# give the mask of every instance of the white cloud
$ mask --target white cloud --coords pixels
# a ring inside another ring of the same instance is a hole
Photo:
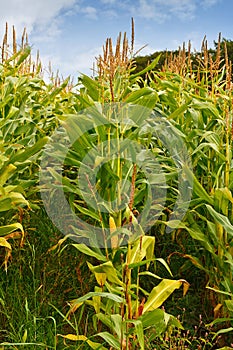
[[[97,9],[91,6],[88,6],[83,8],[79,11],[82,13],[88,18],[91,19],[95,19],[99,18],[97,16]]]
[[[116,10],[110,9],[108,10],[103,10],[102,13],[105,17],[106,15],[106,18],[111,19],[117,18],[118,16],[118,14]]]
[[[166,13],[158,8],[156,3],[154,2],[156,1],[140,0],[139,1],[138,7],[137,5],[132,7],[131,9],[133,16],[137,16],[142,17],[148,19],[153,19],[159,21],[157,22],[162,22],[166,20],[168,17],[167,13]]]
[[[197,12],[198,8],[198,4],[196,0],[165,0],[167,1],[161,0],[138,0],[138,4],[135,4],[132,8],[132,12],[134,16],[139,16],[148,19],[154,19],[155,21],[162,22],[175,16],[177,18],[182,20],[186,20],[194,18]],[[200,2],[200,6],[205,7],[210,7],[216,4],[220,0],[203,0]]]
[[[49,35],[56,35],[59,31],[59,26],[60,22],[58,19],[61,12],[67,10],[73,6],[78,0],[42,0],[38,1],[24,0],[9,0],[1,3],[0,23],[5,24],[3,23],[8,22],[9,28],[14,25],[17,32],[21,34],[25,26],[29,35],[35,28],[42,30],[47,31]],[[0,34],[2,38],[4,32],[5,26],[3,25],[0,29]]]
[[[142,17],[148,19],[152,19],[158,22],[163,22],[175,15],[176,17],[183,18],[186,16],[190,17],[193,13],[195,9],[194,0],[168,0],[165,2],[161,0],[139,0],[138,7],[137,5],[133,7],[133,15]]]
[[[175,15],[179,18],[184,19],[189,18],[193,18],[196,10],[196,6],[195,1],[191,0],[187,1],[188,0],[171,0],[167,2],[167,6],[169,7],[169,11],[170,13]]]
[[[51,62],[51,67],[54,74],[58,69],[60,77],[61,75],[65,78],[70,75],[74,78],[75,82],[77,80],[77,76],[81,73],[89,75],[93,75],[93,66],[96,62],[95,58],[102,54],[102,47],[95,47],[91,49],[89,48],[85,49],[87,50],[77,51],[78,49],[70,50],[69,55],[67,55],[65,60],[59,55],[55,54],[45,54],[40,56],[45,74],[47,77],[48,68]]]
[[[115,0],[100,0],[101,2],[101,3],[109,5],[113,4],[117,1]]]
[[[202,6],[207,8],[213,6],[220,1],[218,0],[202,0]]]

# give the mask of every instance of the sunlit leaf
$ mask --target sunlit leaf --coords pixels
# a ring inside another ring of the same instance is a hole
[[[143,314],[148,311],[151,311],[161,306],[166,300],[174,291],[176,289],[180,288],[181,286],[186,284],[188,287],[188,283],[184,280],[173,280],[165,279],[161,282],[160,282],[158,286],[154,287],[149,296],[145,304],[144,305]],[[187,290],[187,288],[185,288],[185,293]]]

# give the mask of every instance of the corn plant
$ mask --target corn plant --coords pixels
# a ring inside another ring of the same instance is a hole
[[[92,306],[95,310],[95,314],[93,317],[94,327],[97,332],[93,338],[100,337],[109,345],[115,349],[145,349],[144,339],[146,331],[153,329],[155,338],[163,334],[168,327],[174,327],[183,328],[178,320],[159,308],[174,290],[183,285],[185,295],[188,289],[188,283],[184,280],[162,279],[154,273],[148,270],[150,264],[161,263],[165,266],[169,273],[171,274],[169,267],[163,259],[155,259],[153,254],[155,241],[154,237],[146,236],[141,236],[138,240],[129,243],[128,247],[117,252],[118,256],[121,254],[121,260],[117,256],[110,260],[100,253],[92,250],[81,244],[73,244],[81,252],[93,256],[102,262],[95,266],[88,263],[89,268],[95,276],[98,286],[95,287],[95,291],[88,294],[71,302],[71,308],[69,313],[73,313],[84,303]],[[93,348],[107,349],[100,343],[93,342],[89,338],[82,335],[70,335],[62,336],[70,340],[86,342]],[[161,281],[154,287],[150,293],[142,288],[140,281],[141,276],[147,276]],[[107,327],[109,331],[101,331],[101,328]],[[140,271],[142,266],[147,266],[146,270]]]
[[[222,314],[227,315],[232,312],[232,274],[233,270],[232,239],[233,228],[232,223],[232,108],[231,64],[228,60],[225,46],[225,53],[220,53],[220,37],[215,62],[207,48],[207,40],[203,41],[201,57],[198,57],[199,65],[195,67],[190,61],[190,47],[186,56],[185,48],[179,52],[178,57],[170,57],[163,72],[151,74],[151,86],[161,92],[159,96],[159,103],[155,106],[160,112],[165,114],[186,136],[185,141],[192,159],[193,170],[186,168],[185,172],[188,179],[194,182],[193,197],[183,223],[178,234],[186,232],[204,248],[204,255],[202,259],[197,252],[197,257],[186,255],[195,265],[206,272],[208,276],[208,287],[219,292],[211,297],[215,317],[221,314],[220,309],[227,305],[227,311]]]
[[[38,190],[36,187],[38,180],[39,156],[43,147],[48,141],[48,136],[57,125],[57,121],[56,114],[61,111],[58,111],[56,98],[62,101],[65,88],[68,84],[68,80],[64,81],[58,88],[52,84],[46,85],[41,76],[41,66],[38,59],[36,63],[32,62],[31,51],[27,39],[25,30],[22,37],[21,49],[18,49],[16,42],[16,34],[13,27],[13,33],[12,52],[8,39],[8,27],[6,24],[6,32],[4,36],[2,48],[2,61],[0,65],[0,171],[0,210],[2,214],[0,226],[1,238],[1,246],[6,247],[6,256],[4,260],[5,269],[11,253],[11,246],[8,240],[14,238],[23,237],[24,233],[22,224],[25,210],[29,211],[38,207],[39,200],[36,194]],[[21,238],[21,244],[24,242]]]
[[[61,336],[65,339],[87,342],[91,348],[98,348],[100,344],[93,343],[93,336],[102,337],[107,344],[115,349],[144,348],[144,331],[152,327],[157,330],[156,336],[162,333],[170,325],[181,327],[176,320],[159,308],[173,291],[183,285],[185,295],[189,284],[184,280],[162,279],[148,269],[151,263],[160,262],[170,271],[164,260],[154,257],[155,238],[145,235],[166,208],[166,195],[167,189],[172,192],[172,184],[177,187],[174,192],[178,192],[182,202],[184,193],[188,202],[189,193],[188,182],[183,190],[178,185],[184,163],[189,164],[185,150],[179,154],[183,136],[181,132],[173,127],[158,111],[153,111],[159,99],[157,90],[146,85],[141,88],[140,73],[133,74],[134,68],[133,59],[128,59],[128,43],[125,35],[122,50],[120,36],[114,53],[111,40],[107,40],[103,55],[97,60],[98,72],[96,79],[84,75],[80,78],[81,86],[79,94],[75,94],[77,114],[63,114],[59,119],[62,126],[58,128],[45,148],[41,164],[41,195],[49,216],[61,231],[78,242],[75,246],[79,251],[100,261],[98,265],[87,264],[94,275],[98,284],[94,291],[72,302],[71,313],[84,303],[94,306],[95,311],[94,324],[97,333],[90,338],[85,335],[70,334]],[[148,276],[162,280],[150,293],[141,287],[141,276]],[[171,228],[176,226],[179,220],[174,216],[166,225]],[[156,66],[157,58],[143,73],[149,72]],[[108,332],[99,332],[101,325],[108,328]],[[147,266],[146,271],[140,269]]]

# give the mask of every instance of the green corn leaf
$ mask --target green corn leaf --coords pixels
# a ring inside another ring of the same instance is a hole
[[[98,82],[97,81],[92,79],[88,76],[83,74],[80,79],[81,83],[84,85],[87,90],[88,94],[94,101],[98,101],[101,89],[101,88]]]
[[[150,94],[143,97],[136,102],[137,105],[140,105],[145,107],[149,110],[151,110],[155,107],[158,100],[158,95],[154,92]]]
[[[78,212],[80,212],[85,215],[90,217],[99,222],[101,222],[101,219],[97,213],[91,210],[81,206],[75,203],[72,204],[80,211]]]
[[[214,193],[214,203],[215,201],[214,209],[223,213],[227,213],[229,204],[229,202],[233,203],[233,199],[231,191],[226,187],[222,188],[217,188]]]
[[[105,256],[102,254],[100,250],[98,251],[94,251],[96,250],[91,249],[87,246],[84,244],[73,244],[73,246],[81,252],[89,256],[95,257],[97,259],[101,261],[105,261],[107,260]]]
[[[218,145],[214,144],[216,143],[210,143],[204,142],[202,143],[198,146],[197,146],[192,154],[193,155],[197,153],[204,148],[210,149],[211,148],[217,153],[221,155],[222,158],[222,154],[219,151]],[[224,156],[223,159],[225,158]]]
[[[92,145],[90,137],[89,138],[87,134],[87,130],[94,128],[93,121],[89,116],[83,115],[79,115],[77,119],[77,115],[68,115],[66,116],[66,120],[62,122],[62,124],[66,130],[67,133],[72,143],[73,143],[78,140],[79,150],[80,148],[80,144],[83,148],[86,147],[91,147]],[[93,117],[91,113],[90,111],[91,117]],[[75,148],[75,143],[74,146]]]
[[[118,315],[108,315],[101,313],[97,313],[97,314],[93,316],[95,317],[99,320],[106,326],[108,327],[111,332],[114,332],[114,324],[110,318],[110,317],[115,316],[120,316]],[[116,330],[117,335],[118,334],[118,330]]]
[[[161,56],[161,54],[157,56],[146,68],[139,72],[135,74],[133,74],[130,76],[130,80],[134,80],[133,79],[143,75],[154,69],[158,63]]]
[[[149,271],[143,271],[145,272],[140,272],[139,275],[140,276],[144,275],[152,277],[157,279],[162,280],[163,278]]]
[[[225,303],[228,309],[232,314],[233,316],[233,299],[231,300],[225,300]],[[233,298],[233,295],[232,296]]]
[[[117,335],[119,340],[120,338],[121,340],[122,333],[123,323],[121,315],[117,314],[115,314],[110,316],[110,319],[112,323],[112,329]]]
[[[206,110],[211,113],[214,117],[219,118],[219,114],[218,110],[212,102],[213,101],[209,102],[203,101],[205,102],[197,102],[192,104],[192,107],[197,110]]]
[[[58,94],[63,90],[63,87],[61,86],[59,87],[53,88],[52,92],[47,96],[50,101],[53,101]]]
[[[221,214],[216,211],[209,205],[205,204],[206,207],[211,215],[215,221],[222,225],[226,231],[226,232],[232,236],[233,236],[233,226],[230,222],[227,216]]]
[[[94,297],[99,297],[106,298],[115,302],[120,303],[124,302],[123,298],[119,296],[112,293],[104,292],[90,292],[85,295],[81,297],[76,299],[71,302],[72,308],[75,308],[75,306],[80,306],[85,302],[88,300],[93,298]]]
[[[90,340],[85,341],[87,342],[87,344],[92,348],[90,349],[97,350],[109,350],[101,344],[99,343],[94,342]]]
[[[20,55],[17,61],[16,67],[17,65],[17,67],[21,65],[30,54],[31,53],[31,49],[28,45],[25,49],[20,52]]]
[[[215,333],[214,338],[213,336],[213,340],[218,336],[221,334],[229,333],[229,331],[232,335],[233,331],[233,327],[229,327],[227,328],[221,329]]]
[[[156,333],[158,335],[165,331],[166,327],[164,311],[160,309],[155,309],[155,310],[147,312],[144,313],[144,314],[139,317],[139,320],[141,320],[144,329],[150,328],[151,327],[155,327]]]
[[[149,87],[143,87],[143,88],[135,90],[134,90],[129,94],[125,100],[126,103],[137,103],[138,100],[142,99],[146,96],[151,94],[155,94],[154,89],[153,89]]]
[[[8,64],[13,61],[14,59],[15,61],[17,57],[21,55],[23,50],[21,50],[12,55],[5,61],[6,65],[10,65]],[[9,74],[13,72],[11,71],[10,71]]]
[[[160,258],[156,258],[156,261],[158,261],[164,266],[171,276],[173,276],[173,275],[167,263],[164,259]]]
[[[102,338],[112,347],[113,347],[113,349],[119,350],[121,349],[120,342],[111,334],[107,332],[102,332],[95,335],[98,336]]]
[[[24,162],[37,153],[45,146],[49,139],[47,136],[45,136],[37,141],[33,146],[27,148],[23,151],[21,151],[15,154],[11,159],[11,163],[20,162]]]
[[[210,242],[207,236],[203,233],[198,225],[194,225],[193,227],[190,227],[186,225],[185,229],[188,231],[192,238],[196,240],[201,241],[202,244],[205,248],[207,250],[213,254],[215,254],[215,248]]]
[[[209,204],[213,205],[214,203],[213,198],[209,196],[205,189],[204,188],[199,182],[193,172],[185,165],[183,167],[183,171],[186,176],[187,176],[187,181],[188,179],[189,183],[193,183],[193,190],[196,195],[197,196],[201,199]]]
[[[190,104],[191,100],[190,98],[190,100],[178,108],[172,113],[169,115],[168,119],[173,120],[171,119],[175,119],[181,115],[186,111]]]
[[[130,269],[133,269],[137,267],[144,266],[142,265],[147,265],[156,260],[155,257],[154,259],[150,259],[141,261],[134,263],[128,265],[129,270]]]
[[[128,323],[133,324],[135,328],[134,329],[134,333],[137,337],[138,343],[139,341],[140,349],[140,350],[144,350],[145,348],[144,336],[143,327],[142,321],[138,319],[139,320],[127,320],[126,323]]]

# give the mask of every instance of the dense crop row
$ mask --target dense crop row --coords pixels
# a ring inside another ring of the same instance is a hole
[[[67,240],[76,241],[72,246],[80,253],[88,257],[88,267],[96,282],[94,289],[70,302],[70,308],[66,316],[67,321],[77,313],[80,320],[84,319],[86,310],[91,309],[93,315],[89,332],[82,333],[82,327],[75,327],[76,333],[62,331],[56,337],[79,344],[84,348],[101,349],[137,349],[168,348],[164,340],[182,327],[178,319],[166,312],[161,307],[175,290],[183,286],[183,294],[188,294],[190,263],[203,272],[206,282],[203,293],[209,300],[208,320],[218,325],[212,337],[213,343],[218,334],[232,332],[233,302],[233,198],[232,147],[233,137],[232,114],[232,85],[228,74],[230,67],[228,62],[220,68],[217,55],[216,62],[211,61],[211,69],[205,54],[203,63],[196,71],[191,68],[188,55],[182,63],[182,70],[174,70],[176,60],[163,72],[157,72],[155,60],[142,72],[134,74],[133,41],[130,49],[125,35],[122,47],[120,36],[114,52],[111,40],[107,40],[103,55],[97,59],[98,70],[95,79],[82,75],[78,86],[68,87],[68,79],[58,86],[45,83],[39,70],[35,73],[24,69],[31,51],[28,47],[3,60],[0,66],[0,182],[0,244],[4,249],[3,263],[6,271],[12,252],[12,239],[19,239],[22,247],[25,242],[25,226],[30,228],[30,219],[35,212],[40,214],[38,220],[45,220],[43,207],[53,223],[65,236],[51,250],[58,248]],[[158,241],[165,242],[170,249],[161,256],[156,246]],[[173,264],[173,259],[177,255],[181,258],[182,278]],[[193,337],[193,344],[183,343],[193,349],[199,344]],[[23,343],[30,345],[30,340],[24,331]],[[60,348],[55,339],[55,345],[50,344],[50,348]],[[229,335],[224,345],[231,346]],[[211,347],[202,339],[199,343]],[[7,337],[2,342],[14,340]]]

